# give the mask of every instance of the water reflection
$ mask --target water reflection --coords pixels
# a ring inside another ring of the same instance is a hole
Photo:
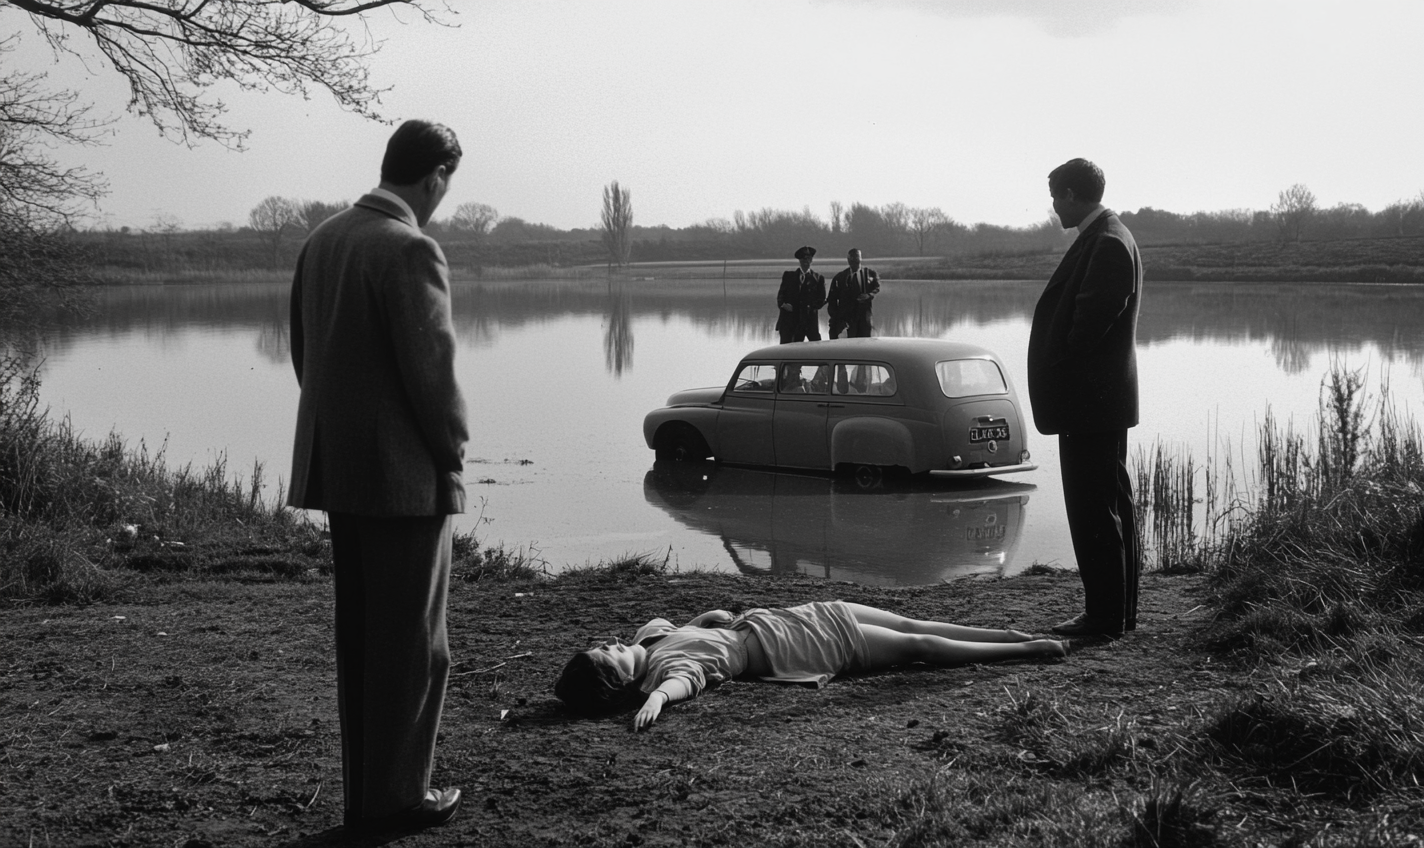
[[[609,282],[603,340],[606,369],[616,377],[620,377],[626,369],[631,371],[633,360],[634,340],[633,336],[631,299],[623,282]]]
[[[1416,328],[1424,324],[1424,299],[1418,286],[1153,283],[1143,302],[1138,339],[1143,346],[1178,339],[1235,343],[1265,339],[1284,373],[1298,374],[1323,367],[1313,357],[1333,346],[1373,344],[1390,360],[1401,359],[1417,370],[1424,361]],[[464,344],[487,346],[504,330],[574,316],[595,316],[604,323],[605,362],[610,373],[622,375],[633,367],[634,330],[639,319],[684,317],[711,335],[740,337],[752,344],[773,341],[775,281],[771,279],[681,280],[455,282],[451,288],[456,331]],[[116,287],[102,292],[96,314],[68,321],[45,339],[53,352],[62,352],[74,338],[139,334],[152,337],[195,327],[227,330],[258,327],[262,355],[275,362],[286,357],[287,283]],[[880,335],[939,337],[964,323],[1027,322],[1042,286],[1040,282],[936,282],[888,281],[876,303],[876,326]]]
[[[1033,485],[988,479],[969,484],[948,484],[931,480],[887,481],[872,489],[861,488],[854,480],[729,467],[710,463],[658,463],[644,477],[644,496],[688,528],[718,538],[737,568],[745,573],[801,574],[868,584],[921,585],[969,575],[1001,575],[1012,564]]]

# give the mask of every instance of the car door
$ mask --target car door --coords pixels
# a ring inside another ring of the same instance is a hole
[[[826,429],[831,369],[828,363],[802,363],[783,363],[779,371],[773,422],[775,453],[775,464],[780,467],[812,469],[830,469],[829,441]]]
[[[717,422],[718,444],[716,450],[717,458],[723,462],[760,465],[775,465],[773,442],[773,414],[775,401],[776,367],[774,363],[742,363],[737,373],[725,394]]]

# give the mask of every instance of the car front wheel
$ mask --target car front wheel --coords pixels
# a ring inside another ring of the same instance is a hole
[[[705,442],[697,431],[688,425],[682,425],[671,429],[660,437],[656,452],[657,459],[683,462],[691,462],[705,460],[710,453]]]

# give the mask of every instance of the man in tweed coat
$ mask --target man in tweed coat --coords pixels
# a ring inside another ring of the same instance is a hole
[[[451,515],[464,511],[463,456],[467,436],[466,409],[454,375],[455,346],[446,263],[439,245],[421,231],[443,198],[462,154],[453,132],[438,124],[407,120],[390,138],[382,164],[380,186],[314,230],[301,251],[291,293],[291,351],[300,391],[289,505],[327,512],[334,558],[338,696],[342,734],[346,826],[356,828],[407,828],[442,824],[460,805],[459,789],[435,790],[428,787],[450,662],[446,630],[446,604],[451,557]]]
[[[1127,466],[1127,430],[1138,423],[1138,386],[1135,346],[1143,267],[1134,238],[1115,213],[1101,205],[1105,181],[1102,171],[1088,160],[1074,159],[1053,170],[1048,177],[1053,206],[1063,228],[1077,227],[1078,235],[1044,289],[1034,312],[1028,352],[1029,395],[1036,426],[1044,435],[1057,434],[1065,505],[1078,569],[1085,593],[1085,612],[1052,628],[1064,636],[1117,636],[1136,627],[1139,563],[1133,496]]]

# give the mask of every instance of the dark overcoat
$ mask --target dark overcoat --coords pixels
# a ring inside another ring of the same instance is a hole
[[[300,391],[288,504],[295,507],[372,516],[431,516],[461,513],[465,507],[463,454],[468,435],[465,404],[454,375],[455,344],[446,261],[439,247],[399,205],[377,195],[365,195],[350,208],[325,221],[308,239],[301,251],[291,293],[291,353]]]
[[[856,272],[848,267],[836,274],[832,281],[828,297],[828,315],[834,319],[839,319],[853,325],[858,320],[868,320],[872,313],[874,297],[880,290],[880,282],[876,271],[863,265]],[[862,293],[872,296],[864,301],[858,299]]]
[[[818,312],[826,302],[826,282],[822,274],[810,270],[806,271],[805,285],[801,281],[800,268],[784,272],[777,295],[778,319],[776,325],[776,331],[800,329],[803,335],[819,335],[818,325],[819,321]],[[790,311],[781,309],[782,305],[790,303],[794,308]]]
[[[1135,426],[1139,419],[1137,366],[1134,346],[1144,268],[1133,236],[1110,209],[1095,219],[1067,250],[1035,307],[1028,352],[1028,377],[1030,401],[1037,429],[1045,435],[1120,430]]]

